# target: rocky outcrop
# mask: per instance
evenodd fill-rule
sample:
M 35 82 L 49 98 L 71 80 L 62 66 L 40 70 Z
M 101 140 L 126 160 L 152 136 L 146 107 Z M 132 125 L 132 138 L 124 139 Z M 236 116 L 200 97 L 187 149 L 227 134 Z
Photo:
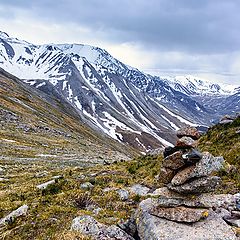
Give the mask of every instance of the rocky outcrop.
M 134 238 L 129 235 L 124 231 L 120 228 L 115 225 L 109 226 L 107 226 L 98 222 L 92 217 L 88 215 L 82 215 L 84 216 L 76 217 L 73 221 L 71 226 L 71 230 L 77 231 L 86 236 L 92 237 L 93 239 L 98 240 L 108 239 L 125 240 L 134 240 Z

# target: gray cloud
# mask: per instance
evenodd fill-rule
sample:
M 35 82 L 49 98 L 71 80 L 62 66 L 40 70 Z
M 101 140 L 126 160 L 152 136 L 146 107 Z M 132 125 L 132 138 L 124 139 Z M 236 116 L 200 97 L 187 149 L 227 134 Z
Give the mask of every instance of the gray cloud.
M 43 34 L 44 40 L 53 39 L 59 41 L 71 41 L 94 44 L 100 47 L 104 46 L 108 51 L 114 46 L 118 48 L 116 52 L 130 51 L 125 54 L 113 55 L 122 61 L 135 67 L 148 68 L 153 68 L 160 72 L 186 74 L 201 74 L 212 79 L 239 84 L 240 68 L 240 30 L 239 26 L 240 20 L 240 0 L 136 0 L 40 0 L 29 1 L 25 0 L 0 0 L 0 17 L 5 23 L 10 22 L 11 26 L 19 20 L 26 21 L 26 31 L 27 35 Z M 32 31 L 27 29 L 28 23 L 31 19 L 33 23 L 31 27 Z M 129 48 L 123 47 L 126 43 Z M 21 27 L 25 30 L 25 25 Z M 41 23 L 39 28 L 38 23 Z
M 89 28 L 96 32 L 101 32 L 101 36 L 116 43 L 127 42 L 136 42 L 146 47 L 167 51 L 177 51 L 207 54 L 212 54 L 237 51 L 240 47 L 240 27 L 239 29 L 240 16 L 239 12 L 240 6 L 240 0 L 202 0 L 200 1 L 192 0 L 110 0 L 98 1 L 100 0 L 61 0 L 55 1 L 51 0 L 29 1 L 7 0 L 9 1 L 0 1 L 0 5 L 16 8 L 29 11 L 33 15 L 46 21 L 57 22 L 62 24 L 67 23 L 75 23 Z

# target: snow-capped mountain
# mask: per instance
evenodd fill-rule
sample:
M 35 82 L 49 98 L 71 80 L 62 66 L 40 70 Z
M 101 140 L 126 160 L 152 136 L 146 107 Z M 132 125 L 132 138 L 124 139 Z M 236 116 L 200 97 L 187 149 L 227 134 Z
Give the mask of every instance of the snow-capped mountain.
M 106 134 L 114 139 L 118 141 L 127 143 L 143 151 L 165 145 L 171 145 L 175 140 L 173 132 L 186 124 L 193 125 L 209 124 L 211 120 L 216 117 L 216 110 L 212 108 L 192 96 L 194 92 L 194 86 L 190 87 L 186 84 L 177 81 L 175 85 L 173 81 L 151 76 L 126 65 L 114 58 L 104 50 L 93 46 L 78 44 L 58 44 L 36 45 L 14 38 L 9 37 L 6 33 L 0 33 L 0 67 L 23 80 L 27 83 L 47 93 L 59 98 L 64 98 L 78 111 L 82 121 L 96 130 Z M 198 83 L 198 88 L 202 83 Z M 219 89 L 219 94 L 223 94 Z M 211 89 L 217 89 L 217 86 Z
M 165 81 L 173 88 L 178 91 L 180 91 L 188 95 L 204 95 L 202 96 L 211 95 L 230 95 L 235 93 L 238 86 L 234 85 L 218 84 L 209 82 L 204 80 L 198 79 L 190 75 L 189 76 L 185 76 L 167 77 Z

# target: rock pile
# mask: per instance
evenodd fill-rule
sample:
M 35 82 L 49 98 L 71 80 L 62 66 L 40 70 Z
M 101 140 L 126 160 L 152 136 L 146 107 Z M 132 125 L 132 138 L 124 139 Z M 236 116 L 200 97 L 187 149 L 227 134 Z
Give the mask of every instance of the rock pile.
M 136 216 L 136 220 L 138 232 L 140 239 L 159 239 L 163 240 L 178 239 L 196 239 L 201 240 L 210 239 L 215 240 L 236 239 L 236 236 L 231 228 L 222 218 L 231 216 L 230 210 L 236 210 L 236 199 L 234 195 L 226 194 L 215 195 L 212 193 L 220 183 L 221 179 L 217 176 L 213 176 L 213 173 L 221 169 L 224 161 L 223 157 L 213 157 L 209 152 L 200 153 L 196 148 L 198 139 L 200 135 L 196 128 L 188 127 L 177 131 L 178 140 L 175 147 L 167 147 L 164 152 L 164 159 L 159 176 L 159 180 L 165 183 L 166 187 L 158 189 L 152 194 L 155 198 L 148 198 L 140 203 Z
M 196 128 L 190 127 L 182 129 L 177 132 L 178 140 L 175 147 L 169 147 L 165 149 L 164 154 L 163 168 L 161 168 L 160 179 L 167 184 L 168 189 L 179 194 L 187 195 L 190 199 L 195 197 L 195 194 L 199 194 L 214 191 L 221 179 L 215 176 L 211 176 L 212 173 L 221 169 L 224 159 L 221 157 L 213 157 L 209 152 L 201 153 L 196 149 L 197 141 L 200 135 Z M 153 214 L 177 222 L 196 222 L 203 218 L 208 216 L 208 210 L 206 209 L 191 208 L 182 206 L 175 206 L 179 204 L 175 202 L 170 203 L 169 200 L 165 202 L 163 200 L 160 207 L 152 211 Z

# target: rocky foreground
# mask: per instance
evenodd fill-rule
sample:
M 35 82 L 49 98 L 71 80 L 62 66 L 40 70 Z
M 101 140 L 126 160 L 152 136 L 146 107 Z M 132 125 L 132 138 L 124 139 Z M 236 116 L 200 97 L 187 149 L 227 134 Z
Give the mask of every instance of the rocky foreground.
M 74 219 L 72 225 L 72 229 L 79 231 L 96 239 L 105 239 L 109 238 L 118 239 L 133 239 L 135 233 L 139 239 L 152 239 L 171 240 L 175 239 L 184 240 L 190 239 L 203 240 L 233 240 L 237 239 L 236 231 L 232 226 L 240 228 L 240 207 L 239 209 L 240 194 L 233 195 L 227 194 L 213 194 L 214 190 L 220 185 L 221 181 L 219 177 L 212 175 L 223 167 L 224 159 L 221 157 L 214 157 L 208 152 L 201 153 L 194 148 L 197 144 L 196 141 L 200 136 L 198 132 L 192 128 L 187 128 L 178 132 L 179 140 L 174 148 L 166 148 L 164 153 L 165 157 L 160 173 L 159 178 L 167 184 L 166 187 L 154 190 L 150 197 L 140 203 L 134 217 L 135 225 L 130 226 L 131 220 L 128 224 L 131 231 L 127 228 L 113 226 L 107 227 L 97 222 L 91 216 L 82 216 Z M 122 230 L 128 230 L 128 235 Z
M 0 219 L 0 229 L 6 229 L 16 223 L 19 218 L 28 218 L 30 214 L 36 216 L 35 212 L 40 210 L 36 206 L 48 208 L 48 211 L 52 211 L 51 200 L 60 199 L 56 207 L 57 211 L 64 211 L 70 224 L 58 223 L 66 227 L 69 238 L 59 236 L 52 239 L 94 239 L 98 240 L 109 239 L 129 240 L 133 239 L 186 240 L 190 239 L 201 240 L 239 240 L 240 224 L 240 193 L 234 194 L 217 194 L 218 189 L 221 185 L 221 178 L 215 174 L 225 166 L 223 157 L 215 157 L 207 152 L 200 152 L 196 147 L 200 136 L 195 128 L 186 128 L 177 132 L 178 140 L 175 147 L 169 147 L 164 150 L 164 158 L 158 170 L 158 174 L 151 183 L 151 188 L 138 184 L 142 179 L 147 179 L 143 171 L 136 174 L 137 168 L 141 168 L 141 163 L 126 163 L 128 173 L 124 172 L 123 168 L 116 170 L 119 165 L 115 165 L 115 171 L 111 170 L 112 166 L 104 166 L 110 170 L 94 172 L 89 172 L 79 176 L 79 170 L 69 170 L 69 175 L 55 175 L 49 179 L 49 173 L 45 172 L 35 174 L 36 179 L 46 178 L 46 182 L 34 180 L 37 183 L 32 191 L 36 191 L 35 203 L 40 196 L 40 203 L 24 204 Z M 60 210 L 60 206 L 66 204 L 71 187 L 75 191 L 77 186 L 80 192 L 85 192 L 92 195 L 82 195 L 74 200 L 74 205 L 71 209 L 71 202 L 65 205 L 64 209 Z M 57 212 L 53 212 L 51 216 L 52 225 L 58 222 Z M 63 185 L 62 190 L 51 198 L 59 184 Z M 151 170 L 155 166 L 151 164 L 147 172 L 151 175 Z M 74 206 L 83 209 L 80 211 L 75 211 Z M 6 178 L 4 184 L 12 180 Z M 113 219 L 113 221 L 106 221 L 107 217 Z M 64 185 L 69 188 L 63 192 Z M 117 216 L 122 217 L 121 221 L 117 220 Z M 113 180 L 116 176 L 115 185 L 113 185 Z M 140 203 L 136 204 L 139 199 L 143 199 Z M 40 212 L 36 219 L 41 217 Z M 0 169 L 3 174 L 5 169 Z M 135 183 L 132 178 L 137 178 Z M 71 220 L 68 216 L 74 216 Z M 112 210 L 110 214 L 109 207 Z

